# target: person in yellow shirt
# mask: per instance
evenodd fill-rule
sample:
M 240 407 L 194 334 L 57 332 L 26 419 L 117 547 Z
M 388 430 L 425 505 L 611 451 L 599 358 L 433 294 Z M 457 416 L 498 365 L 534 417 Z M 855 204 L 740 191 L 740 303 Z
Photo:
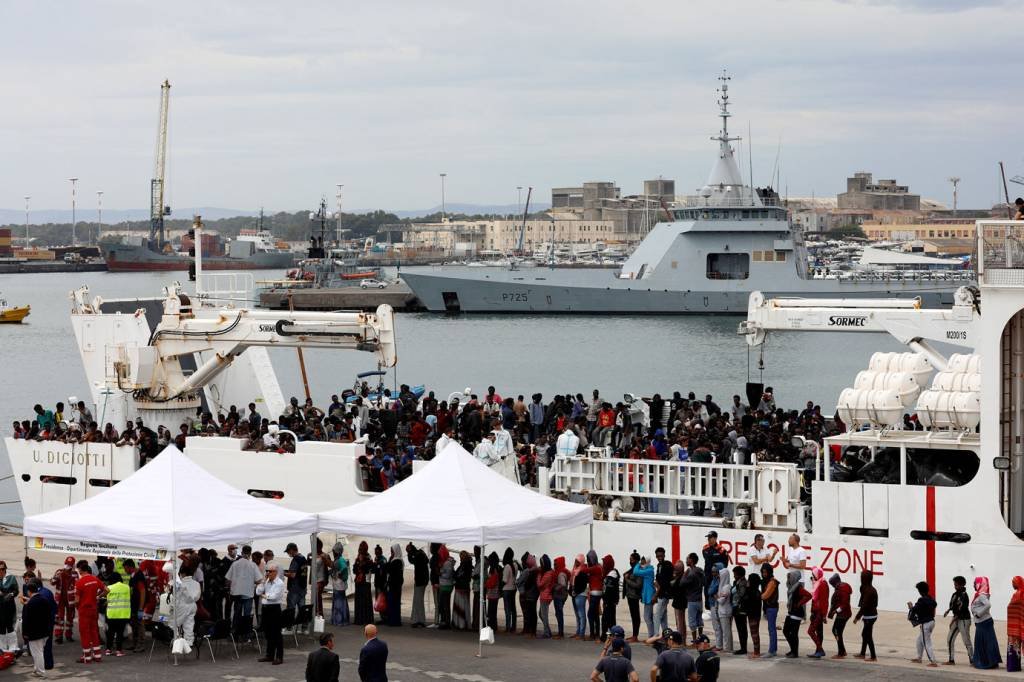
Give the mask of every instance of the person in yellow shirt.
M 120 657 L 125 655 L 123 649 L 124 628 L 131 617 L 131 597 L 129 585 L 123 581 L 120 573 L 114 573 L 113 581 L 109 586 L 107 597 L 106 617 L 107 621 L 106 646 L 106 655 Z

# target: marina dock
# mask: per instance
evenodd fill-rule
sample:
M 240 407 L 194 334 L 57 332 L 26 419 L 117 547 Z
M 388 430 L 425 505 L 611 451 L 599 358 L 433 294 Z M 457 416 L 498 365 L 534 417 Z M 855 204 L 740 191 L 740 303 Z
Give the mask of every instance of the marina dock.
M 416 297 L 404 282 L 398 281 L 383 289 L 361 287 L 357 284 L 345 287 L 326 288 L 274 287 L 261 289 L 259 293 L 259 307 L 268 309 L 281 310 L 289 310 L 289 296 L 291 296 L 294 309 L 298 311 L 365 310 L 375 310 L 380 304 L 389 304 L 397 311 L 415 311 L 423 309 Z

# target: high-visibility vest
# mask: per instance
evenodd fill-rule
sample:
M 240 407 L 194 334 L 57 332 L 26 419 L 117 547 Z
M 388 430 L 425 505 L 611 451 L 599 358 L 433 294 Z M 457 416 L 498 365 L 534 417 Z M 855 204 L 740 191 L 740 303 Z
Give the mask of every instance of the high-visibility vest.
M 127 620 L 131 618 L 130 597 L 130 588 L 125 582 L 119 582 L 109 586 L 109 592 L 107 596 L 107 600 L 106 617 L 111 620 L 115 620 L 122 619 Z

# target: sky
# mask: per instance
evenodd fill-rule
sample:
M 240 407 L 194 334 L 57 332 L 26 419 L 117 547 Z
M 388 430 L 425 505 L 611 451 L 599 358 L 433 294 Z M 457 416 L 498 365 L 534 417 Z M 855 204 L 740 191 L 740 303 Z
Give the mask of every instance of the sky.
M 705 181 L 714 159 L 717 77 L 725 67 L 731 75 L 732 132 L 747 138 L 738 144 L 744 171 L 751 148 L 755 184 L 768 184 L 778 159 L 780 189 L 791 196 L 836 195 L 854 170 L 896 179 L 927 197 L 951 204 L 950 176 L 960 176 L 960 207 L 987 207 L 1001 198 L 997 161 L 1007 163 L 1007 176 L 1024 175 L 1024 143 L 1021 138 L 1024 2 L 937 0 L 759 0 L 533 1 L 423 1 L 194 2 L 0 0 L 3 103 L 0 107 L 0 208 L 21 209 L 26 194 L 38 208 L 70 207 L 70 176 L 78 177 L 79 206 L 93 207 L 101 189 L 105 208 L 145 208 L 153 169 L 160 82 L 171 80 L 168 199 L 179 218 L 196 206 L 281 210 L 313 208 L 343 182 L 345 208 L 417 209 L 439 205 L 443 171 L 448 201 L 487 204 L 515 204 L 518 186 L 532 186 L 541 200 L 549 200 L 550 188 L 597 180 L 615 180 L 626 194 L 639 193 L 643 179 L 673 177 L 679 194 L 693 193 Z M 1024 187 L 1010 184 L 1011 196 L 1024 193 Z

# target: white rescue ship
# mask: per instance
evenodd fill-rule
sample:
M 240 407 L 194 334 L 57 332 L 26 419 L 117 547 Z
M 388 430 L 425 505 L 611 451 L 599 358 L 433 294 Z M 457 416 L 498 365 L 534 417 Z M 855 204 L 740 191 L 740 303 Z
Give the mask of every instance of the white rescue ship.
M 751 295 L 748 318 L 739 329 L 750 345 L 760 345 L 768 334 L 791 330 L 890 334 L 909 347 L 906 354 L 878 354 L 839 399 L 839 410 L 850 431 L 827 439 L 822 449 L 806 444 L 822 475 L 805 486 L 801 468 L 791 463 L 704 464 L 613 459 L 597 448 L 580 457 L 557 458 L 541 477 L 541 493 L 591 501 L 598 519 L 593 527 L 535 538 L 521 544 L 535 552 L 569 556 L 591 545 L 623 561 L 634 548 L 649 556 L 657 545 L 666 547 L 672 560 L 703 547 L 705 534 L 714 527 L 734 563 L 744 565 L 756 531 L 784 554 L 788 536 L 798 532 L 813 564 L 857 584 L 858 571 L 874 571 L 882 609 L 901 610 L 922 578 L 943 592 L 955 575 L 990 577 L 996 614 L 1006 607 L 1012 578 L 1024 563 L 1024 359 L 1024 222 L 978 221 L 978 271 L 980 291 L 963 287 L 949 310 L 924 309 L 910 300 L 765 299 L 758 293 Z M 382 367 L 396 362 L 391 310 L 368 314 L 265 312 L 196 306 L 176 287 L 170 287 L 162 300 L 88 301 L 85 288 L 75 292 L 71 318 L 99 422 L 120 422 L 140 416 L 152 427 L 162 423 L 172 431 L 203 402 L 212 411 L 262 398 L 265 413 L 279 415 L 285 404 L 264 347 L 279 346 L 362 349 L 376 352 Z M 301 441 L 293 454 L 244 451 L 241 439 L 204 436 L 187 440 L 186 455 L 235 487 L 295 509 L 321 512 L 374 494 L 364 489 L 359 461 L 364 445 Z M 139 459 L 134 447 L 6 439 L 5 443 L 26 515 L 62 507 L 99 493 L 133 473 Z M 687 515 L 692 502 L 727 504 L 735 520 Z M 916 412 L 925 431 L 899 430 L 904 412 Z M 659 499 L 660 514 L 633 510 L 642 497 Z M 962 347 L 966 353 L 943 357 L 934 342 Z M 844 467 L 826 465 L 835 451 L 842 453 Z

